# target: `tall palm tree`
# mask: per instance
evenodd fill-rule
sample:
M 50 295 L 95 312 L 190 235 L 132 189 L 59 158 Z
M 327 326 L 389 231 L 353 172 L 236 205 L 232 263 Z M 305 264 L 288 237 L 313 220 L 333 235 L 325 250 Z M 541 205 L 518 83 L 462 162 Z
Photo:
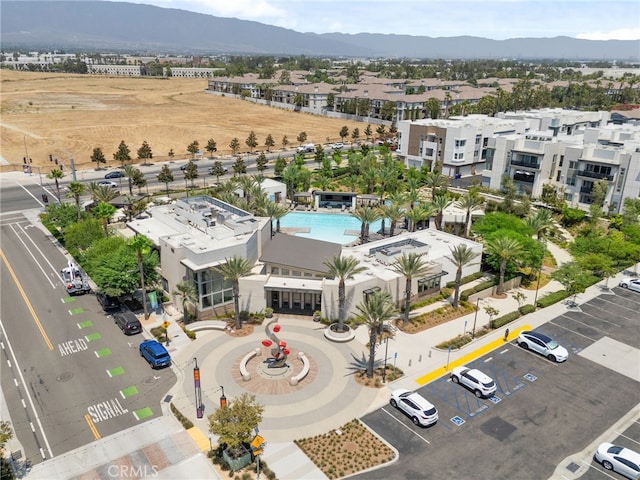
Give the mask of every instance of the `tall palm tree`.
M 106 202 L 100 201 L 96 207 L 91 212 L 98 218 L 102 220 L 105 237 L 108 237 L 108 225 L 109 221 L 113 215 L 116 211 L 116 208 L 112 205 Z
M 133 185 L 133 181 L 136 175 L 136 171 L 137 169 L 132 165 L 128 164 L 123 167 L 123 172 L 126 177 L 127 177 L 128 181 L 128 183 L 129 195 L 133 195 L 132 189 Z
M 499 279 L 497 290 L 498 295 L 504 293 L 504 279 L 507 263 L 520 255 L 523 251 L 523 247 L 518 240 L 505 236 L 499 236 L 486 242 L 486 253 L 490 256 L 494 257 L 500 260 Z
M 534 214 L 527 216 L 524 220 L 525 224 L 529 227 L 533 229 L 536 234 L 539 241 L 543 240 L 549 230 L 553 225 L 553 218 L 551 213 L 548 209 L 540 208 Z
M 183 310 L 183 323 L 186 324 L 188 323 L 188 311 L 187 307 L 189 303 L 196 304 L 198 297 L 196 287 L 193 282 L 187 281 L 185 280 L 178 283 L 175 287 L 173 291 L 173 295 L 179 295 L 180 297 Z
M 276 232 L 280 233 L 280 220 L 289 212 L 283 204 L 271 202 L 268 202 L 265 207 L 265 211 L 266 215 L 270 217 L 270 219 L 276 219 Z
M 351 216 L 356 218 L 361 221 L 361 228 L 360 239 L 363 244 L 368 242 L 370 224 L 380 219 L 380 213 L 378 209 L 373 207 L 367 206 L 358 207 L 355 212 L 351 213 Z
M 431 198 L 433 199 L 436 195 L 436 191 L 441 188 L 446 186 L 448 182 L 447 178 L 438 171 L 432 171 L 427 174 L 425 181 L 425 185 L 431 189 Z
M 282 172 L 281 178 L 283 182 L 287 187 L 287 197 L 293 202 L 293 196 L 296 192 L 296 186 L 298 182 L 299 174 L 300 169 L 293 163 L 291 163 L 286 166 Z
M 392 203 L 390 204 L 385 204 L 379 207 L 379 209 L 383 218 L 388 218 L 390 223 L 389 235 L 392 236 L 394 235 L 395 229 L 397 222 L 401 220 L 405 216 L 405 212 L 403 208 L 396 204 Z M 384 224 L 383 226 L 383 232 L 384 230 Z
M 416 218 L 418 222 L 425 220 L 427 221 L 427 227 L 430 223 L 430 218 L 436 214 L 436 207 L 430 202 L 424 203 L 419 205 L 415 210 L 417 214 Z M 415 232 L 415 223 L 413 229 Z
M 99 185 L 95 182 L 90 182 L 88 186 L 88 191 L 92 198 L 96 202 L 104 202 L 108 203 L 119 195 L 116 189 L 110 187 L 105 185 Z
M 431 266 L 427 261 L 423 259 L 423 254 L 416 254 L 418 253 L 405 253 L 391 264 L 391 269 L 400 275 L 406 277 L 405 296 L 405 305 L 403 315 L 403 322 L 407 322 L 409 317 L 412 289 L 412 281 L 414 277 L 423 276 L 427 274 L 431 270 Z
M 81 214 L 80 203 L 80 197 L 85 193 L 86 189 L 86 185 L 76 181 L 72 181 L 68 186 L 68 190 L 67 197 L 73 198 L 76 204 L 77 212 L 77 220 L 80 221 Z
M 144 255 L 148 254 L 151 250 L 153 243 L 150 239 L 142 235 L 136 235 L 128 241 L 129 247 L 136 252 L 137 256 L 139 275 L 140 273 L 141 282 L 144 316 L 145 320 L 148 319 L 149 315 L 146 296 L 146 289 L 143 264 Z
M 249 205 L 251 204 L 251 198 L 252 188 L 256 182 L 253 177 L 246 175 L 238 177 L 237 181 L 239 188 L 243 190 L 244 197 Z
M 56 188 L 58 201 L 60 201 L 61 200 L 59 183 L 59 179 L 63 178 L 64 174 L 62 170 L 57 169 L 53 169 L 47 174 L 47 178 L 52 179 L 55 181 Z
M 332 260 L 328 260 L 323 263 L 328 267 L 327 275 L 334 278 L 338 278 L 338 330 L 343 332 L 344 328 L 346 294 L 346 280 L 353 279 L 354 275 L 362 272 L 367 268 L 359 265 L 359 260 L 354 257 L 349 256 L 345 257 L 338 256 L 334 256 Z
M 472 213 L 476 210 L 480 208 L 484 205 L 484 200 L 477 195 L 471 192 L 467 192 L 464 196 L 454 203 L 455 207 L 466 211 L 465 224 L 465 238 L 469 238 L 471 223 Z
M 454 247 L 450 247 L 451 255 L 446 257 L 456 268 L 455 286 L 453 302 L 452 304 L 454 308 L 458 308 L 459 304 L 459 293 L 461 282 L 463 268 L 468 265 L 472 265 L 473 260 L 477 258 L 480 254 L 479 252 L 474 252 L 467 244 L 460 244 Z
M 358 311 L 357 319 L 359 323 L 367 324 L 369 331 L 369 355 L 367 365 L 367 377 L 372 379 L 375 362 L 375 353 L 378 333 L 383 328 L 384 322 L 392 318 L 397 312 L 391 296 L 388 292 L 376 291 L 370 295 L 360 304 L 356 308 Z
M 436 214 L 435 221 L 437 230 L 442 230 L 443 224 L 444 210 L 454 202 L 445 195 L 437 195 L 432 199 L 432 203 L 436 210 Z
M 242 327 L 240 317 L 239 294 L 239 278 L 250 275 L 253 265 L 250 261 L 245 258 L 233 255 L 235 256 L 225 259 L 226 263 L 213 268 L 216 271 L 222 275 L 224 279 L 232 283 L 232 293 L 234 300 L 234 308 L 236 329 L 241 329 Z

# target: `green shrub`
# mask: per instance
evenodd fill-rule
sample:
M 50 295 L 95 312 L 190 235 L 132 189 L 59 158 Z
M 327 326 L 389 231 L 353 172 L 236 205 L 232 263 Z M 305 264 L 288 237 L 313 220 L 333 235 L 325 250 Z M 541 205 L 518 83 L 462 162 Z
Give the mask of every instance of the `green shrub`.
M 536 307 L 534 305 L 530 304 L 526 304 L 519 308 L 519 312 L 523 315 L 534 312 L 536 309 Z
M 250 312 L 246 311 L 241 311 L 239 315 L 240 319 L 240 320 L 245 322 L 249 320 L 250 316 Z
M 467 301 L 470 295 L 474 294 L 481 291 L 492 287 L 498 283 L 499 279 L 487 280 L 489 281 L 482 282 L 471 288 L 465 290 L 460 293 L 460 300 Z
M 170 408 L 175 417 L 179 420 L 185 429 L 189 429 L 193 427 L 194 426 L 192 422 L 179 411 L 172 402 L 170 405 Z
M 443 349 L 447 349 L 449 348 L 456 349 L 460 348 L 466 344 L 472 341 L 471 335 L 465 334 L 464 336 L 460 335 L 454 338 L 441 343 L 435 346 L 436 348 Z
M 491 325 L 493 329 L 497 329 L 519 318 L 521 315 L 519 311 L 515 311 L 492 320 Z
M 483 277 L 484 273 L 485 272 L 479 271 L 477 272 L 472 274 L 464 277 L 461 279 L 461 285 L 472 282 L 473 281 Z M 450 281 L 444 286 L 447 288 L 454 288 L 455 286 L 455 281 Z
M 551 293 L 537 300 L 536 305 L 541 308 L 544 308 L 563 300 L 571 296 L 571 294 L 565 290 L 561 290 L 556 292 Z
M 187 337 L 191 339 L 191 340 L 195 340 L 196 338 L 196 332 L 189 330 L 185 327 L 186 328 L 183 328 L 184 333 L 188 336 Z

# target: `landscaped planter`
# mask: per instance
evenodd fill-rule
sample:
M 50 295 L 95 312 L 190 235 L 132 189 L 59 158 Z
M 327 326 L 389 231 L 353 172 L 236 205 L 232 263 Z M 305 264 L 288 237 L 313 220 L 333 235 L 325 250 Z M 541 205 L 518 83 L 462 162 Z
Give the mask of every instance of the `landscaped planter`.
M 229 466 L 232 470 L 236 471 L 250 464 L 252 460 L 251 457 L 251 453 L 242 445 L 237 449 L 240 449 L 242 453 L 239 455 L 233 456 L 229 449 L 225 449 L 222 454 L 225 461 Z
M 348 326 L 343 324 L 344 331 L 338 331 L 339 323 L 335 323 L 330 325 L 324 329 L 324 337 L 332 341 L 342 343 L 350 341 L 355 337 L 355 331 Z

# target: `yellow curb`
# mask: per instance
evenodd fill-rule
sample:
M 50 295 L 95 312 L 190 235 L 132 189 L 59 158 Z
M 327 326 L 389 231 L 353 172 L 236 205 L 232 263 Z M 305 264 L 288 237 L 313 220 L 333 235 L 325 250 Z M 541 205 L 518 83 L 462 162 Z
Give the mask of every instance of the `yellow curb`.
M 462 366 L 495 349 L 507 342 L 512 340 L 518 336 L 521 331 L 530 330 L 532 326 L 525 325 L 510 332 L 507 339 L 499 338 L 449 363 L 447 369 L 447 364 L 420 377 L 415 380 L 420 386 L 422 386 L 444 375 L 457 366 Z
M 209 437 L 197 427 L 191 427 L 187 431 L 198 447 L 202 452 L 207 452 L 210 450 L 211 446 Z

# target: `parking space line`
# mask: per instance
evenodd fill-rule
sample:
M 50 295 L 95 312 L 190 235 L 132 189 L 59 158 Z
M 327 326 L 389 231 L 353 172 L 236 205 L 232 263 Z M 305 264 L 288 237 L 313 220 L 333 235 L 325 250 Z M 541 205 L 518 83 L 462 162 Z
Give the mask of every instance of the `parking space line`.
M 505 343 L 504 337 L 500 337 L 485 345 L 478 348 L 459 358 L 449 362 L 449 370 L 446 365 L 436 369 L 416 379 L 415 382 L 422 386 L 448 373 L 455 367 L 465 365 L 494 350 Z M 525 325 L 516 329 L 509 334 L 507 341 L 515 339 L 521 331 L 530 330 L 533 328 L 529 325 Z
M 561 328 L 565 330 L 580 336 L 592 342 L 595 342 L 596 340 L 592 338 L 580 333 L 553 321 L 555 319 L 551 319 L 548 323 Z
M 406 425 L 389 412 L 388 412 L 384 407 L 380 409 L 383 411 L 401 425 L 405 428 L 428 444 L 430 444 L 430 442 L 412 429 Z
M 574 318 L 568 317 L 566 315 L 562 315 L 562 317 L 564 317 L 574 322 L 579 323 L 589 328 L 593 329 L 602 333 L 606 335 L 608 334 L 608 332 L 604 330 L 586 323 Z M 584 315 L 587 315 L 597 320 L 600 320 L 595 317 L 596 316 L 591 315 L 588 313 L 584 313 Z M 621 328 L 621 326 L 611 322 L 606 322 L 612 325 Z
M 621 433 L 616 431 L 614 431 L 615 434 L 633 442 L 637 444 L 640 444 L 640 441 L 637 440 Z

